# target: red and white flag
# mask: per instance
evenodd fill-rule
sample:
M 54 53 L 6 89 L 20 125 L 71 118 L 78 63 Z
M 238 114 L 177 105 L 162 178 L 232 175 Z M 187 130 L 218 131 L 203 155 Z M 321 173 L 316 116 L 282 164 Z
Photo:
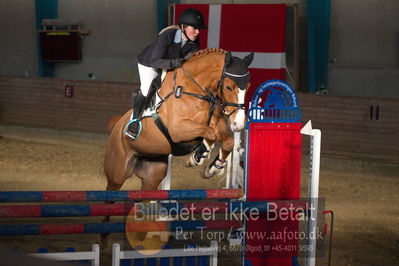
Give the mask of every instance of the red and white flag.
M 199 4 L 175 4 L 175 22 L 180 13 L 187 8 L 197 8 L 204 16 L 208 30 L 201 30 L 200 39 L 200 48 L 221 48 L 232 52 L 234 55 L 242 58 L 250 52 L 255 52 L 254 60 L 250 66 L 251 80 L 251 87 L 247 96 L 247 102 L 251 100 L 253 93 L 260 84 L 271 79 L 280 79 L 285 80 L 285 37 L 286 15 L 286 4 L 219 4 L 215 5 Z

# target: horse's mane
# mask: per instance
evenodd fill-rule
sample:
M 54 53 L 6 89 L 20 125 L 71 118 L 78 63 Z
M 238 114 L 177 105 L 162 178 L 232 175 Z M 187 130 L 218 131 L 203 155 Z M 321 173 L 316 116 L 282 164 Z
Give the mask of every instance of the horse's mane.
M 207 55 L 213 53 L 227 54 L 227 51 L 220 48 L 208 48 L 206 49 L 200 50 L 193 53 L 191 55 L 190 59 L 193 58 L 201 57 L 205 55 Z

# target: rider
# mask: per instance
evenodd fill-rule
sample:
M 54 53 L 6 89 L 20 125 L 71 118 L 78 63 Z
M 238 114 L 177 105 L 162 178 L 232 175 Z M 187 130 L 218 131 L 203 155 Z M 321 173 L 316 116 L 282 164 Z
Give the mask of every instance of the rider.
M 208 28 L 204 24 L 204 18 L 200 11 L 194 8 L 190 8 L 183 11 L 178 18 L 178 26 L 172 26 L 167 28 L 160 33 L 154 42 L 145 48 L 138 56 L 138 69 L 141 83 L 140 90 L 134 96 L 134 108 L 133 117 L 125 130 L 126 135 L 135 140 L 140 133 L 141 129 L 140 119 L 143 111 L 148 105 L 158 86 L 156 79 L 163 69 L 169 70 L 180 67 L 184 61 L 184 57 L 190 53 L 199 50 L 199 42 L 198 38 L 200 29 Z

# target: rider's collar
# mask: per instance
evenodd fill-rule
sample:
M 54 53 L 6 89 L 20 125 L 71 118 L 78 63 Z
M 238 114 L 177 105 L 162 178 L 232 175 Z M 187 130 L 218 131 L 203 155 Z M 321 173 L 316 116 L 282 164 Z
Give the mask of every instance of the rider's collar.
M 182 32 L 179 28 L 179 30 L 177 30 L 175 34 L 174 41 L 176 43 L 181 43 L 182 41 Z

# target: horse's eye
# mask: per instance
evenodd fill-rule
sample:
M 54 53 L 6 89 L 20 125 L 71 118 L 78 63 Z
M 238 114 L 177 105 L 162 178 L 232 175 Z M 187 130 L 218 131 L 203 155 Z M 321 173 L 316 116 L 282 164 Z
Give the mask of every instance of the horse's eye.
M 229 91 L 233 91 L 233 88 L 230 86 L 226 86 L 226 87 Z

